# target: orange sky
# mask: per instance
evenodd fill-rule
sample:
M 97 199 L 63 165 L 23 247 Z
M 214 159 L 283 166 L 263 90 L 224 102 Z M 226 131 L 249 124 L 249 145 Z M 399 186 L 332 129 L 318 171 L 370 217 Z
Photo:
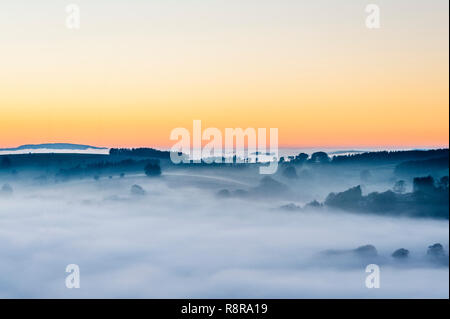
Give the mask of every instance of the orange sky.
M 380 30 L 370 30 L 364 27 L 364 2 L 355 0 L 342 7 L 327 0 L 305 5 L 287 1 L 261 1 L 259 7 L 254 0 L 239 6 L 239 2 L 193 1 L 191 5 L 118 1 L 114 6 L 105 7 L 105 1 L 79 1 L 82 14 L 80 31 L 67 30 L 64 26 L 64 5 L 54 8 L 52 2 L 33 8 L 34 15 L 23 15 L 19 5 L 10 4 L 9 19 L 0 16 L 0 28 L 9 31 L 0 45 L 0 148 L 32 143 L 69 142 L 103 146 L 144 146 L 171 147 L 170 131 L 178 126 L 192 129 L 193 119 L 202 120 L 203 127 L 255 127 L 278 127 L 280 146 L 317 147 L 366 146 L 431 147 L 449 146 L 449 127 L 448 2 L 437 0 L 426 3 L 417 1 L 381 2 L 382 26 Z M 322 5 L 326 3 L 330 5 L 328 12 Z

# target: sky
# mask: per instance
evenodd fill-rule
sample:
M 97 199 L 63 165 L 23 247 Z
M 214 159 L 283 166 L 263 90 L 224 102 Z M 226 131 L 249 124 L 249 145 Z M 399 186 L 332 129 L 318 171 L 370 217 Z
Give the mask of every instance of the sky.
M 30 1 L 18 0 L 0 3 L 0 148 L 32 143 L 67 142 L 110 147 L 152 146 L 162 148 L 170 147 L 174 142 L 169 140 L 170 132 L 179 126 L 192 130 L 192 120 L 202 120 L 203 128 L 279 128 L 279 145 L 283 147 L 449 147 L 449 53 L 448 0 L 414 1 L 317 0 L 313 1 L 276 0 L 126 0 L 72 0 L 80 9 L 80 30 L 69 29 L 65 26 L 67 1 L 54 0 Z M 380 6 L 381 29 L 367 29 L 365 7 L 369 2 Z

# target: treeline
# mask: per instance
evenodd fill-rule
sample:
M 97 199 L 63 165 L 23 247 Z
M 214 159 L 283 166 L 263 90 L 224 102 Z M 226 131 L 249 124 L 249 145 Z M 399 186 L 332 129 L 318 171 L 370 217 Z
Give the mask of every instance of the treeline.
M 419 150 L 403 151 L 391 151 L 369 152 L 365 153 L 357 154 L 334 156 L 331 163 L 347 163 L 366 162 L 364 163 L 373 162 L 393 162 L 413 160 L 423 160 L 427 159 L 449 157 L 449 149 L 438 149 L 436 150 L 429 150 L 423 151 Z
M 141 171 L 149 176 L 160 175 L 161 171 L 160 164 L 158 159 L 151 159 L 139 160 L 128 159 L 120 161 L 103 161 L 81 165 L 79 164 L 73 167 L 60 169 L 55 176 L 58 180 L 65 180 L 71 178 L 78 177 L 82 178 L 92 176 L 98 176 L 106 174 L 119 174 L 122 178 L 126 173 L 133 172 L 137 172 Z
M 66 153 L 30 153 L 26 154 L 18 154 L 0 155 L 0 170 L 7 170 L 13 168 L 31 168 L 44 167 L 48 168 L 65 167 L 71 167 L 80 164 L 84 165 L 88 163 L 96 162 L 108 158 L 108 155 L 100 154 L 88 154 Z
M 126 156 L 145 157 L 152 158 L 169 159 L 170 157 L 170 152 L 168 151 L 162 151 L 150 148 L 111 148 L 109 152 L 110 155 L 117 156 Z

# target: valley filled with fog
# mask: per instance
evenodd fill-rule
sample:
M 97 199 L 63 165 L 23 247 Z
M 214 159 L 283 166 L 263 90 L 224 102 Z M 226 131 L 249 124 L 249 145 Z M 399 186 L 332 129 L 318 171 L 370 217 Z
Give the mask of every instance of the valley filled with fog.
M 0 173 L 0 298 L 75 298 L 108 297 L 131 298 L 438 298 L 448 298 L 449 281 L 448 252 L 449 225 L 447 216 L 442 215 L 441 206 L 448 209 L 448 180 L 446 190 L 442 189 L 448 169 L 431 171 L 436 185 L 432 191 L 443 195 L 436 195 L 436 209 L 425 199 L 416 200 L 419 186 L 428 180 L 412 180 L 417 171 L 402 175 L 405 189 L 383 193 L 393 188 L 400 177 L 397 163 L 382 164 L 334 166 L 328 163 L 279 163 L 277 175 L 261 176 L 256 166 L 247 165 L 243 167 L 196 165 L 173 166 L 161 159 L 161 173 L 154 177 L 141 169 L 117 167 L 72 173 L 61 179 L 61 168 L 26 165 L 11 156 L 10 165 Z M 80 289 L 67 289 L 65 284 L 67 264 L 77 264 L 80 268 Z M 380 289 L 366 288 L 366 267 L 370 264 L 380 265 Z M 385 207 L 384 198 L 376 196 L 389 196 L 399 203 L 395 208 Z M 411 203 L 421 205 L 420 212 L 409 213 Z M 69 167 L 92 167 L 83 162 Z M 350 202 L 357 195 L 357 205 Z

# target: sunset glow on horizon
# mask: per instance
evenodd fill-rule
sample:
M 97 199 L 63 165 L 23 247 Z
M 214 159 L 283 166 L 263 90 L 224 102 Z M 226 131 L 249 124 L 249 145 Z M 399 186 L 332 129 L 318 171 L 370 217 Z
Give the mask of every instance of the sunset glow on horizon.
M 449 147 L 449 84 L 448 1 L 378 1 L 381 11 L 381 29 L 369 30 L 364 25 L 366 1 L 356 0 L 340 3 L 331 0 L 309 1 L 260 1 L 206 1 L 202 0 L 176 1 L 74 1 L 81 7 L 81 28 L 75 31 L 64 27 L 66 1 L 43 1 L 34 4 L 19 0 L 5 5 L 8 10 L 0 12 L 1 45 L 0 52 L 0 148 L 31 144 L 58 142 L 110 147 L 133 147 L 146 146 L 168 149 L 173 143 L 169 138 L 171 130 L 180 126 L 192 130 L 192 120 L 202 120 L 203 128 L 279 128 L 279 147 L 396 147 L 400 148 Z

